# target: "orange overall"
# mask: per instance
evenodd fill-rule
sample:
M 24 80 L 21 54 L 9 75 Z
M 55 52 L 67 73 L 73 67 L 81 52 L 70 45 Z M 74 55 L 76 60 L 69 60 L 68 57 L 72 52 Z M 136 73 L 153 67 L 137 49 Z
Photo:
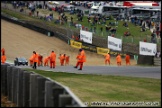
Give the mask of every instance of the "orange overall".
M 67 56 L 66 55 L 65 61 L 65 65 L 69 65 L 69 58 L 71 57 Z
M 50 57 L 50 68 L 55 68 L 56 64 L 56 61 L 55 63 L 56 59 L 56 54 L 53 52 L 51 52 Z
M 76 65 L 77 68 L 80 64 L 80 69 L 81 71 L 83 67 L 83 63 L 86 62 L 86 56 L 84 50 L 81 51 L 79 56 L 76 57 L 78 57 L 78 61 Z
M 33 54 L 33 62 L 39 63 L 38 62 L 38 54 L 36 53 L 37 54 Z
M 6 61 L 6 56 L 3 54 L 1 57 L 1 63 L 5 63 Z
M 105 57 L 105 66 L 108 62 L 110 66 L 110 54 L 106 54 Z
M 120 54 L 118 55 L 117 55 L 116 59 L 118 67 L 119 66 L 121 66 L 121 58 Z
M 32 66 L 34 62 L 33 63 L 33 59 L 34 55 L 32 55 L 29 60 L 30 64 L 30 66 Z
M 126 65 L 130 65 L 130 56 L 127 54 L 125 57 Z
M 48 66 L 48 62 L 49 58 L 48 56 L 44 58 L 44 66 Z
M 40 54 L 38 57 L 38 66 L 42 66 L 42 60 L 43 58 Z

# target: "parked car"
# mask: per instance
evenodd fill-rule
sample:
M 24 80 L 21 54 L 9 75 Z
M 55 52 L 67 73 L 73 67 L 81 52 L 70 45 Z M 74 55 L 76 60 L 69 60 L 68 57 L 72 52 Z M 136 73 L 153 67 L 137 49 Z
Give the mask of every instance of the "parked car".
M 22 57 L 17 58 L 17 56 L 14 61 L 14 65 L 16 66 L 16 65 L 20 66 L 18 65 L 27 65 L 28 67 L 28 62 L 26 58 Z
M 48 1 L 47 6 L 50 11 L 53 11 L 51 10 L 55 11 L 56 6 L 60 5 L 56 2 L 55 4 L 54 0 L 52 3 L 52 1 Z
M 65 12 L 69 12 L 75 8 L 76 9 L 74 5 L 66 5 L 68 6 L 64 6 L 63 8 Z

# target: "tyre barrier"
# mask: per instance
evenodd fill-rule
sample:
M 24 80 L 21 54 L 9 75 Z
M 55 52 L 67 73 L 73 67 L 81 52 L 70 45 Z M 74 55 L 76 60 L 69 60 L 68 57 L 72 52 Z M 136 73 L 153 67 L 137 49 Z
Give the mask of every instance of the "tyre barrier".
M 27 71 L 17 67 L 13 66 L 9 64 L 5 63 L 6 64 L 1 64 L 1 95 L 8 96 L 8 100 L 14 103 L 18 107 L 70 107 L 68 106 L 75 107 L 86 107 L 80 100 L 80 99 L 71 92 L 69 88 L 55 81 L 51 80 L 51 79 L 40 75 L 36 73 Z
M 154 66 L 161 66 L 161 58 L 158 58 L 154 57 Z

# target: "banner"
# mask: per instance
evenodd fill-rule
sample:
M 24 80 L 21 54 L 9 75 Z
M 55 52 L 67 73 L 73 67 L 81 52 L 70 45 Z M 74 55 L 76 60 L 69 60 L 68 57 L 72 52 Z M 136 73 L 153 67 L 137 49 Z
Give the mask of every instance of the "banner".
M 110 49 L 97 47 L 97 54 L 105 55 L 106 54 L 110 52 Z
M 72 47 L 80 49 L 82 47 L 82 43 L 72 40 L 70 40 L 70 44 Z
M 96 46 L 91 45 L 87 43 L 82 43 L 82 48 L 89 51 L 97 53 L 97 51 Z
M 120 39 L 115 38 L 110 36 L 108 36 L 108 48 L 115 50 L 121 51 L 122 49 L 122 40 Z
M 126 53 L 115 51 L 110 50 L 109 54 L 110 52 L 110 55 L 117 56 L 118 54 L 119 52 L 121 56 L 121 57 L 125 57 L 126 55 Z
M 82 40 L 84 42 L 92 44 L 92 32 L 91 32 L 80 30 L 80 40 Z
M 139 45 L 140 43 L 139 48 L 139 54 L 142 55 L 146 55 L 155 56 L 155 55 L 157 51 L 157 44 L 150 43 L 144 42 L 140 42 Z

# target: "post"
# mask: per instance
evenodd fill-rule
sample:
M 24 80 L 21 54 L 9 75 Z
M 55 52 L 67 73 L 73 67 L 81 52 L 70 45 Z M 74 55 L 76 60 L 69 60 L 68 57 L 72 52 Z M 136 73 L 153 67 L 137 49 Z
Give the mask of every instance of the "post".
M 13 67 L 12 66 L 8 66 L 7 69 L 7 88 L 8 100 L 11 101 L 12 99 L 12 75 L 13 77 L 12 72 L 13 74 L 12 69 Z
M 29 107 L 38 107 L 37 104 L 37 97 L 38 99 L 37 92 L 38 87 L 37 83 L 38 85 L 38 80 L 37 79 L 38 75 L 34 74 L 31 74 L 30 77 L 30 96 Z
M 17 106 L 19 107 L 23 107 L 23 75 L 24 71 L 20 69 L 19 69 L 18 73 L 18 77 L 17 84 L 18 84 L 17 91 Z
M 54 107 L 54 101 L 53 100 L 54 98 L 52 94 L 54 94 L 52 92 L 53 90 L 54 82 L 50 81 L 45 81 L 45 107 Z
M 54 87 L 53 90 L 54 101 L 53 99 L 54 103 L 54 107 L 59 107 L 59 95 L 62 94 L 63 94 L 64 90 L 64 88 L 60 87 Z
M 8 83 L 7 78 L 7 66 L 10 66 L 6 64 L 1 64 L 1 94 L 5 96 L 9 95 L 8 94 L 7 89 L 7 81 Z
M 19 68 L 13 67 L 13 73 L 12 86 L 12 102 L 15 104 L 17 104 L 17 90 L 18 82 L 17 84 L 18 80 L 17 82 L 18 78 L 18 74 Z
M 60 94 L 59 97 L 59 107 L 66 107 L 66 105 L 72 105 L 72 97 L 70 95 L 66 94 Z
M 29 107 L 29 102 L 30 96 L 29 98 L 30 94 L 30 74 L 32 73 L 25 71 L 24 70 L 23 77 L 23 107 Z
M 40 107 L 45 107 L 45 95 L 44 97 L 45 93 L 45 83 L 46 79 L 42 77 L 37 77 L 37 86 L 38 84 L 37 93 L 37 97 L 38 95 L 37 102 L 37 106 Z

